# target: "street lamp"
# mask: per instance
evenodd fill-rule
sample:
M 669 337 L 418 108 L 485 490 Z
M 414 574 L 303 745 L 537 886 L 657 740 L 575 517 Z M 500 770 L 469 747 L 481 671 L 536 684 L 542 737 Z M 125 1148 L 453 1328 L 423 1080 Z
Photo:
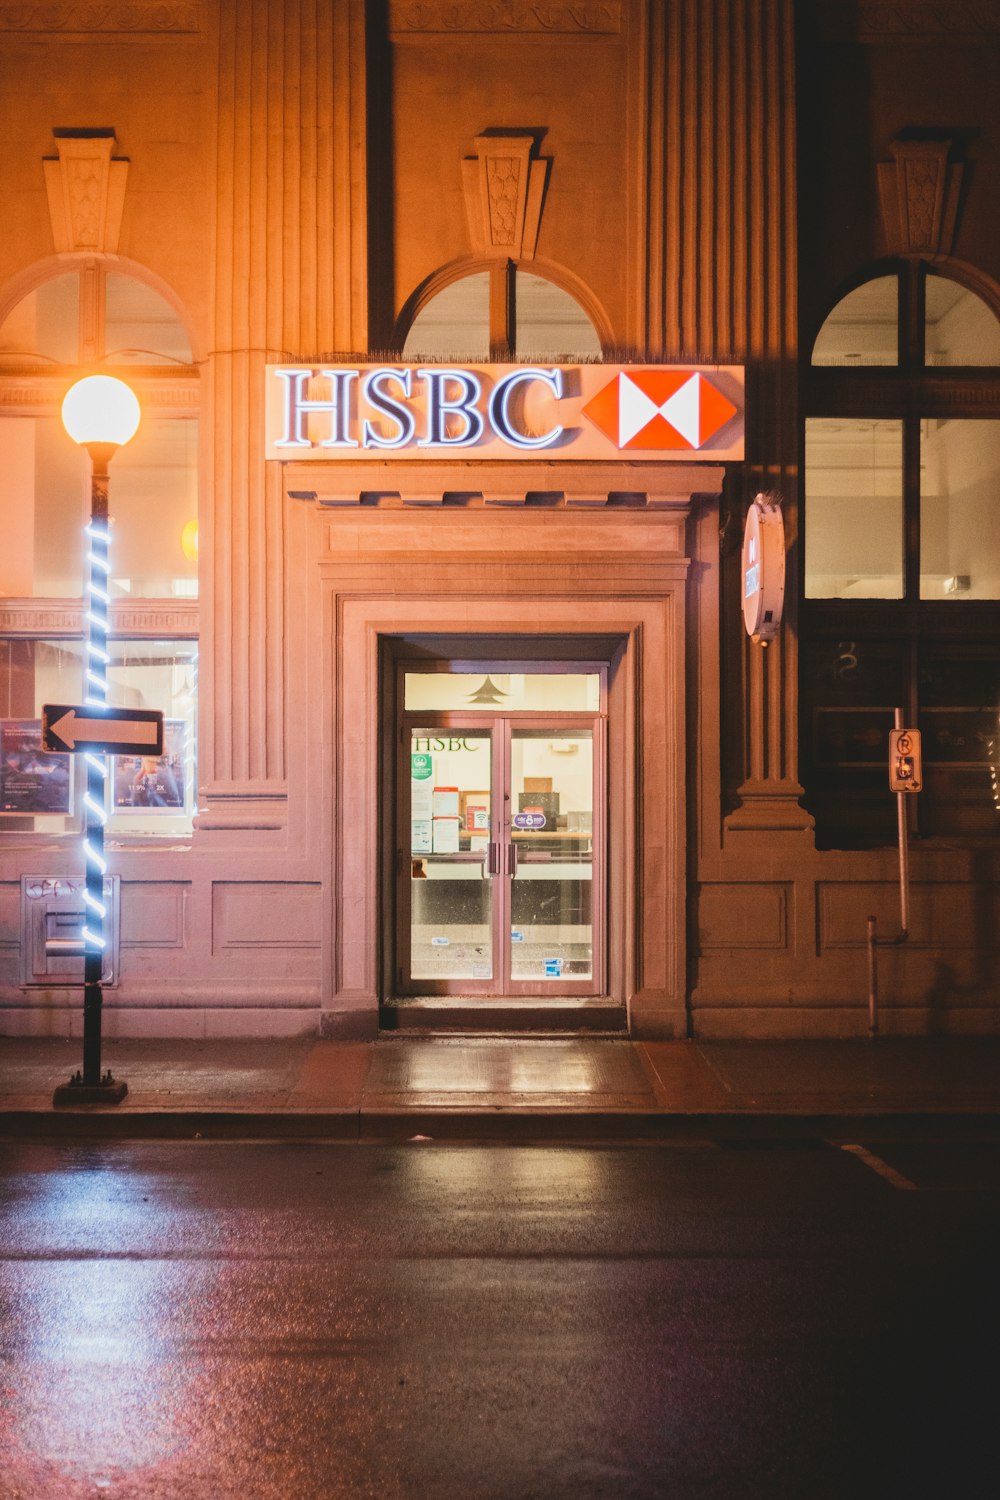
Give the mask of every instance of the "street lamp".
M 87 527 L 89 575 L 86 615 L 87 624 L 85 700 L 92 710 L 107 709 L 107 684 L 110 583 L 108 506 L 109 464 L 118 449 L 135 435 L 141 414 L 136 395 L 124 382 L 104 374 L 82 378 L 71 387 L 62 404 L 62 419 L 69 436 L 88 451 L 92 464 L 90 521 Z M 87 783 L 84 799 L 85 919 L 83 931 L 84 997 L 83 1071 L 55 1091 L 55 1103 L 120 1102 L 127 1092 L 127 1084 L 101 1072 L 102 975 L 107 911 L 104 895 L 107 755 L 86 751 Z

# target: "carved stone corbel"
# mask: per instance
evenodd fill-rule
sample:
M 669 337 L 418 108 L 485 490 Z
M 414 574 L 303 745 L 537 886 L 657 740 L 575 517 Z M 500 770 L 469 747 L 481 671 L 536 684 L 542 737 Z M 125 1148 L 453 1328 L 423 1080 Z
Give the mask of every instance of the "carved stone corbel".
M 53 131 L 59 155 L 43 161 L 54 243 L 57 253 L 86 252 L 102 254 L 117 254 L 128 168 L 128 159 L 112 157 L 116 142 L 112 131 L 88 132 L 58 130 Z
M 962 166 L 947 161 L 952 144 L 949 139 L 923 140 L 897 140 L 890 143 L 893 161 L 878 164 L 878 186 L 888 253 L 893 256 L 938 256 L 950 253 L 954 239 Z
M 535 138 L 529 134 L 484 134 L 475 139 L 477 155 L 462 161 L 463 187 L 473 253 L 479 256 L 519 260 L 532 260 L 535 251 L 549 160 L 531 158 Z

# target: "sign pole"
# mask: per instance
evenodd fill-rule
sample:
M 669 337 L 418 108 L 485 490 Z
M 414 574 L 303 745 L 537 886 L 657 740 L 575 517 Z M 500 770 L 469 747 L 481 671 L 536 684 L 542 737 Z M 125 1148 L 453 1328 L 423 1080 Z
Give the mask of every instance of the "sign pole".
M 908 940 L 910 925 L 910 902 L 907 795 L 917 793 L 922 789 L 922 757 L 919 731 L 904 728 L 902 708 L 896 707 L 894 711 L 894 726 L 889 739 L 889 784 L 897 799 L 900 913 L 900 932 L 892 938 L 879 938 L 877 934 L 877 918 L 873 914 L 868 917 L 869 1035 L 873 1040 L 879 1035 L 879 1007 L 877 961 L 878 946 L 899 946 Z
M 86 862 L 84 944 L 83 1071 L 55 1090 L 54 1105 L 97 1102 L 118 1103 L 127 1095 L 127 1083 L 114 1080 L 110 1069 L 102 1075 L 102 1022 L 106 908 L 104 878 L 107 867 L 104 850 L 108 757 L 95 746 L 85 752 L 87 770 L 85 795 L 84 850 Z M 91 516 L 87 529 L 89 569 L 85 679 L 85 701 L 91 711 L 106 712 L 109 617 L 109 579 L 108 464 L 115 445 L 90 442 L 87 446 L 92 461 Z
M 106 796 L 107 756 L 86 752 L 87 778 L 85 829 L 86 876 L 85 901 L 88 910 L 84 927 L 85 957 L 83 1063 L 83 1086 L 101 1087 L 102 989 L 106 909 L 104 900 Z M 90 566 L 86 678 L 87 684 L 86 702 L 99 706 L 107 706 L 107 651 L 109 591 L 108 461 L 92 454 L 91 520 L 88 529 Z M 112 1086 L 110 1069 L 105 1082 Z

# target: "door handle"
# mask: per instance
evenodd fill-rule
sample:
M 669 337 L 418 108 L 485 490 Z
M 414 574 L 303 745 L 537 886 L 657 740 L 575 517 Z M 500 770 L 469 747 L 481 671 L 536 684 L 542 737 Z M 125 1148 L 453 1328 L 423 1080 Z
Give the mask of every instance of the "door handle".
M 518 858 L 517 846 L 512 840 L 507 846 L 507 862 L 506 866 L 507 872 L 511 877 L 517 876 Z
M 484 873 L 488 876 L 500 875 L 500 844 L 492 841 L 486 845 L 485 866 Z

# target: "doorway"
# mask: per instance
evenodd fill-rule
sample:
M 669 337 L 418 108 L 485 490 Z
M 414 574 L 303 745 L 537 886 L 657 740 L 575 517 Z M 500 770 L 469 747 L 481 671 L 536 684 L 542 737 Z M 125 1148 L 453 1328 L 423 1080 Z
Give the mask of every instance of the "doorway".
M 401 996 L 459 995 L 487 1003 L 514 997 L 565 999 L 607 995 L 607 663 L 497 662 L 460 665 L 397 661 L 396 692 L 396 992 Z

